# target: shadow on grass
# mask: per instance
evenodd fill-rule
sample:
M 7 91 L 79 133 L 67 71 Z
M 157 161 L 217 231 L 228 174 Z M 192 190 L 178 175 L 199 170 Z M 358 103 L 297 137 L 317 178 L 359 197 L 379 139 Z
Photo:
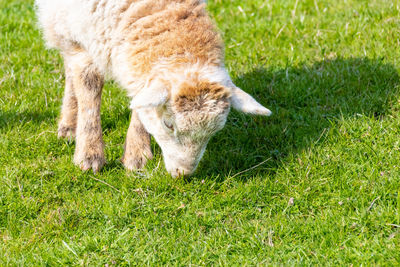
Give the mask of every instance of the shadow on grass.
M 225 129 L 210 141 L 206 154 L 196 175 L 199 180 L 211 175 L 217 180 L 222 179 L 229 173 L 234 174 L 252 167 L 268 158 L 272 159 L 260 166 L 237 177 L 245 180 L 256 174 L 273 174 L 289 154 L 296 153 L 316 142 L 332 122 L 340 118 L 348 118 L 361 114 L 381 119 L 388 113 L 394 102 L 398 100 L 400 78 L 396 70 L 392 65 L 383 63 L 380 59 L 353 58 L 351 59 L 342 59 L 326 60 L 310 66 L 304 66 L 299 68 L 291 67 L 286 69 L 276 70 L 261 68 L 237 77 L 234 82 L 246 91 L 252 94 L 255 98 L 273 111 L 273 115 L 269 118 L 257 117 L 252 117 L 234 112 L 230 115 Z
M 53 122 L 57 116 L 57 115 L 50 111 L 42 111 L 38 112 L 26 111 L 19 112 L 5 111 L 0 110 L 0 130 L 4 128 L 10 127 L 14 127 L 28 123 L 32 123 L 38 125 L 45 121 L 47 121 L 53 123 Z
M 257 174 L 266 175 L 273 175 L 288 155 L 296 153 L 317 142 L 332 122 L 343 117 L 345 119 L 361 114 L 381 119 L 386 115 L 397 100 L 400 92 L 400 78 L 394 66 L 383 63 L 380 59 L 354 58 L 321 61 L 311 66 L 291 67 L 280 69 L 259 68 L 233 79 L 237 85 L 254 96 L 258 101 L 273 111 L 273 115 L 267 118 L 258 116 L 250 116 L 233 111 L 229 117 L 226 127 L 211 140 L 202 161 L 193 179 L 203 179 L 211 177 L 219 181 L 223 180 L 229 173 L 232 175 L 248 169 L 269 158 L 271 159 L 260 166 L 242 174 L 236 178 L 245 180 Z M 45 121 L 54 122 L 58 115 L 50 111 L 36 112 L 5 112 L 0 110 L 0 129 L 28 123 L 39 124 Z M 117 120 L 112 116 L 102 115 L 103 130 L 119 128 L 118 119 L 129 121 L 130 111 L 126 108 L 119 116 Z M 105 167 L 107 169 L 123 167 L 117 161 Z M 161 153 L 159 149 L 155 153 Z

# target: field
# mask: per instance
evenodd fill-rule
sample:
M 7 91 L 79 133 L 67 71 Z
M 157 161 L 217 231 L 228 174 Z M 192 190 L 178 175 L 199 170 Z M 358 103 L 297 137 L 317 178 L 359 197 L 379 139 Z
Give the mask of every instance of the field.
M 174 179 L 166 173 L 159 147 L 152 141 L 155 157 L 141 173 L 127 173 L 120 162 L 130 114 L 126 94 L 114 82 L 107 83 L 103 94 L 102 123 L 106 149 L 107 165 L 99 174 L 85 173 L 71 163 L 75 145 L 72 141 L 57 139 L 57 124 L 63 92 L 64 77 L 62 60 L 58 52 L 46 49 L 36 25 L 35 12 L 32 0 L 0 0 L 0 266 L 121 265 L 212 265 L 235 266 L 270 265 L 381 265 L 394 266 L 400 264 L 400 2 L 384 0 L 251 0 L 209 0 L 208 9 L 222 33 L 226 44 L 226 65 L 235 83 L 273 111 L 272 117 L 253 117 L 234 112 L 230 114 L 226 127 L 212 139 L 195 175 L 188 179 Z

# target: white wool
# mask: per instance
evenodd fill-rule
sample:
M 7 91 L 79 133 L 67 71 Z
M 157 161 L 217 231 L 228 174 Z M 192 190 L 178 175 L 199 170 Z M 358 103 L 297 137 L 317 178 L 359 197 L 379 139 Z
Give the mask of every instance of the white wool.
M 128 90 L 128 94 L 132 97 L 144 88 L 149 87 L 149 82 L 155 79 L 153 77 L 164 78 L 172 78 L 178 82 L 184 81 L 191 72 L 196 73 L 203 73 L 204 78 L 208 78 L 212 81 L 226 85 L 230 85 L 230 78 L 223 67 L 212 67 L 195 64 L 188 66 L 183 66 L 172 73 L 168 68 L 168 63 L 171 59 L 162 60 L 154 66 L 153 70 L 145 77 L 135 74 L 130 67 L 126 57 L 127 53 L 128 44 L 124 42 L 124 37 L 119 29 L 122 20 L 121 15 L 121 10 L 128 5 L 133 9 L 137 6 L 144 4 L 150 0 L 135 1 L 129 0 L 36 0 L 39 22 L 43 30 L 47 45 L 51 48 L 60 48 L 64 51 L 68 51 L 69 47 L 75 42 L 84 48 L 90 55 L 94 63 L 103 74 L 110 78 L 117 80 L 124 88 Z M 60 43 L 60 40 L 68 40 L 68 43 Z M 90 12 L 95 8 L 96 12 Z
M 45 38 L 49 47 L 60 47 L 59 40 L 61 35 L 63 40 L 69 40 L 80 44 L 88 52 L 99 69 L 104 73 L 108 73 L 110 69 L 110 63 L 112 51 L 119 39 L 114 37 L 117 35 L 117 28 L 119 21 L 120 10 L 128 1 L 86 0 L 36 0 L 36 4 L 38 8 L 38 14 L 39 22 L 44 30 Z M 97 5 L 96 13 L 89 12 Z M 67 46 L 71 44 L 64 44 L 67 50 Z

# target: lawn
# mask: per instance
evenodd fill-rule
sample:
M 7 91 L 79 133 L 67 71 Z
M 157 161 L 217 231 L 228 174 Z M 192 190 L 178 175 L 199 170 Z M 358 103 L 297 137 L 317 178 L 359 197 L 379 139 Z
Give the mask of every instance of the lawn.
M 57 124 L 63 92 L 63 65 L 59 52 L 46 49 L 36 25 L 33 0 L 0 0 L 0 266 L 121 265 L 214 265 L 231 266 L 272 265 L 400 265 L 400 2 L 384 0 L 282 0 L 270 1 L 209 0 L 208 9 L 220 29 L 226 44 L 226 65 L 235 83 L 273 111 L 272 117 L 253 117 L 234 112 L 230 114 L 226 127 L 212 139 L 195 175 L 189 179 L 174 179 L 165 172 L 159 147 L 152 141 L 155 157 L 140 174 L 126 172 L 120 162 L 130 114 L 126 94 L 114 82 L 107 83 L 103 94 L 102 123 L 106 149 L 107 165 L 99 174 L 85 173 L 72 164 L 75 142 L 57 139 Z

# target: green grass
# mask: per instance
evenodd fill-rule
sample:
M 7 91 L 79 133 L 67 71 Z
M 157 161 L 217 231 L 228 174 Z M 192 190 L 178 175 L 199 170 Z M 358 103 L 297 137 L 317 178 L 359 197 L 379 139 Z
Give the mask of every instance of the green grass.
M 0 0 L 0 265 L 50 265 L 221 265 L 225 266 L 254 265 L 400 265 L 400 200 L 400 49 L 400 2 L 384 0 L 346 0 L 209 1 L 208 8 L 222 32 L 226 43 L 226 64 L 234 81 L 273 111 L 272 118 L 250 117 L 232 111 L 225 128 L 212 139 L 196 174 L 189 180 L 174 180 L 165 172 L 159 147 L 153 142 L 155 157 L 142 173 L 127 173 L 119 162 L 129 121 L 128 98 L 113 82 L 106 85 L 103 98 L 102 121 L 108 163 L 100 174 L 82 173 L 72 162 L 74 143 L 57 139 L 56 131 L 63 90 L 63 65 L 58 52 L 46 50 L 36 26 L 32 0 Z

